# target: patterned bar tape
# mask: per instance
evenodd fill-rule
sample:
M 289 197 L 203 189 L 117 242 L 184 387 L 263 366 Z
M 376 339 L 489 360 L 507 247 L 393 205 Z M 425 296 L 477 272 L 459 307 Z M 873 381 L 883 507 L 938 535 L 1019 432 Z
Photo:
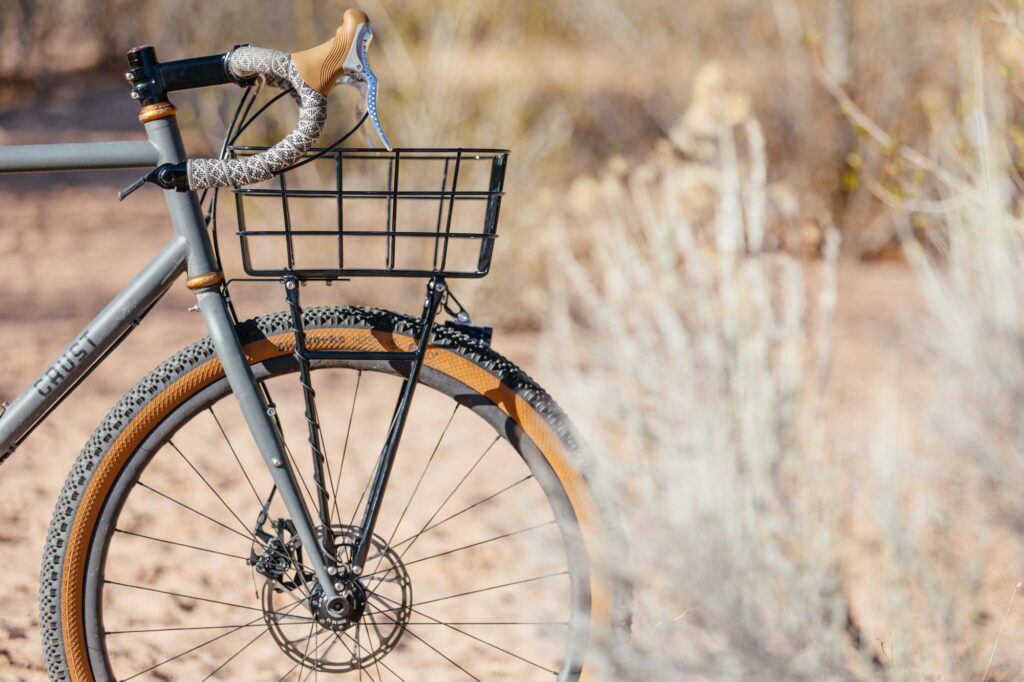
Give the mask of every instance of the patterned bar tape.
M 327 115 L 326 98 L 311 88 L 304 82 L 293 64 L 289 53 L 254 47 L 241 47 L 232 52 L 228 66 L 234 75 L 242 79 L 262 74 L 270 85 L 283 86 L 288 82 L 294 87 L 300 102 L 300 115 L 298 125 L 285 138 L 266 151 L 241 159 L 190 159 L 187 168 L 190 189 L 197 190 L 216 187 L 238 187 L 264 181 L 296 161 L 313 146 L 323 130 Z

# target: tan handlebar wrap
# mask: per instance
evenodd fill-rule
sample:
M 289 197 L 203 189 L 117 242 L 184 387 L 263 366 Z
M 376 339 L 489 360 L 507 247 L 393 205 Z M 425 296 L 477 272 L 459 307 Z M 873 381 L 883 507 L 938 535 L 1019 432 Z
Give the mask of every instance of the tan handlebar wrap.
M 322 95 L 327 96 L 335 86 L 338 78 L 346 72 L 359 70 L 360 64 L 355 50 L 357 37 L 362 26 L 369 23 L 367 15 L 360 10 L 350 9 L 345 12 L 341 24 L 332 38 L 318 46 L 304 51 L 292 54 L 292 61 L 304 81 L 313 89 Z

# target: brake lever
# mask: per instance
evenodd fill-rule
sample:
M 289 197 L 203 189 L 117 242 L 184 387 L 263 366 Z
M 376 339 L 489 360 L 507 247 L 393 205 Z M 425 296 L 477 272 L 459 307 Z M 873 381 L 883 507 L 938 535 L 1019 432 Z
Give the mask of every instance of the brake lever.
M 372 27 L 367 22 L 362 27 L 356 38 L 358 63 L 352 70 L 337 79 L 338 84 L 345 84 L 355 86 L 359 91 L 366 111 L 382 143 L 388 151 L 392 151 L 393 147 L 384 131 L 379 118 L 378 105 L 379 80 L 370 66 L 367 55 L 367 48 L 373 37 Z
M 354 113 L 356 120 L 362 122 L 363 119 L 369 117 L 366 107 L 367 92 L 368 88 L 365 81 L 355 78 L 348 74 L 345 74 L 337 79 L 337 83 L 350 86 L 357 90 L 359 94 L 354 107 Z M 359 125 L 359 132 L 367 147 L 371 148 L 375 147 L 375 141 L 365 126 Z

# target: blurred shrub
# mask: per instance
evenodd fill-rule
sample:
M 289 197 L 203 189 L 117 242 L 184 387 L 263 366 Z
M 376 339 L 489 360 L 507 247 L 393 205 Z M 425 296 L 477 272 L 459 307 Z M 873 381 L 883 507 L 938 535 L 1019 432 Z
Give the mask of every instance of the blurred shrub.
M 824 229 L 824 263 L 813 273 L 772 235 L 782 215 L 768 183 L 762 129 L 743 104 L 743 95 L 726 87 L 717 65 L 702 69 L 693 106 L 676 128 L 672 145 L 640 165 L 621 163 L 574 185 L 572 208 L 557 221 L 550 286 L 556 301 L 545 348 L 555 349 L 552 366 L 572 389 L 569 399 L 596 451 L 593 479 L 602 497 L 617 502 L 629 534 L 628 560 L 616 551 L 612 570 L 633 586 L 637 612 L 633 638 L 608 637 L 605 679 L 814 679 L 847 677 L 847 658 L 861 656 L 847 634 L 849 604 L 841 589 L 836 523 L 837 461 L 823 443 L 822 393 L 828 369 L 838 236 L 833 227 Z
M 912 141 L 924 132 L 922 112 L 913 109 L 914 95 L 925 82 L 949 89 L 952 37 L 985 0 L 867 0 L 863 2 L 795 0 L 700 2 L 693 0 L 576 0 L 556 3 L 458 0 L 440 5 L 402 0 L 260 2 L 180 0 L 11 0 L 0 5 L 0 81 L 46 92 L 48 79 L 102 67 L 119 74 L 125 49 L 140 43 L 153 43 L 164 60 L 218 52 L 244 41 L 293 51 L 325 40 L 346 8 L 356 3 L 372 17 L 379 35 L 372 56 L 384 79 L 383 117 L 401 144 L 498 144 L 515 148 L 520 168 L 530 168 L 529 186 L 545 186 L 553 176 L 562 180 L 618 154 L 641 156 L 676 123 L 677 113 L 689 105 L 690 81 L 698 65 L 715 58 L 749 92 L 765 131 L 767 153 L 775 168 L 809 197 L 827 197 L 835 188 L 847 149 L 832 106 L 811 80 L 801 45 L 806 35 L 823 32 L 833 39 L 835 7 L 850 7 L 844 30 L 851 36 L 843 67 L 862 102 L 886 125 L 900 124 L 899 137 Z M 828 208 L 828 201 L 808 198 L 810 211 Z

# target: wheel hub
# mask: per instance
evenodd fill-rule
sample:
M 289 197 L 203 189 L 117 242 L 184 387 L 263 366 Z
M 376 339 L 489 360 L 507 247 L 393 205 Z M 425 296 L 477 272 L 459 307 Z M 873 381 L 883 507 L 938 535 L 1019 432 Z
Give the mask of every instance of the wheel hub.
M 363 669 L 382 659 L 395 648 L 403 635 L 411 616 L 412 586 L 408 573 L 397 552 L 378 536 L 373 536 L 367 571 L 361 576 L 349 575 L 339 576 L 336 582 L 337 597 L 326 599 L 313 573 L 301 567 L 304 561 L 297 546 L 282 543 L 291 548 L 290 567 L 283 577 L 268 576 L 262 590 L 262 604 L 264 619 L 274 640 L 287 656 L 305 668 L 328 673 L 342 673 Z M 360 534 L 359 527 L 338 525 L 333 528 L 339 567 L 348 565 Z
M 360 620 L 365 610 L 367 595 L 364 586 L 357 580 L 349 578 L 341 582 L 345 589 L 338 596 L 331 599 L 324 599 L 322 593 L 314 594 L 312 601 L 314 618 L 324 628 L 334 630 L 346 630 Z

